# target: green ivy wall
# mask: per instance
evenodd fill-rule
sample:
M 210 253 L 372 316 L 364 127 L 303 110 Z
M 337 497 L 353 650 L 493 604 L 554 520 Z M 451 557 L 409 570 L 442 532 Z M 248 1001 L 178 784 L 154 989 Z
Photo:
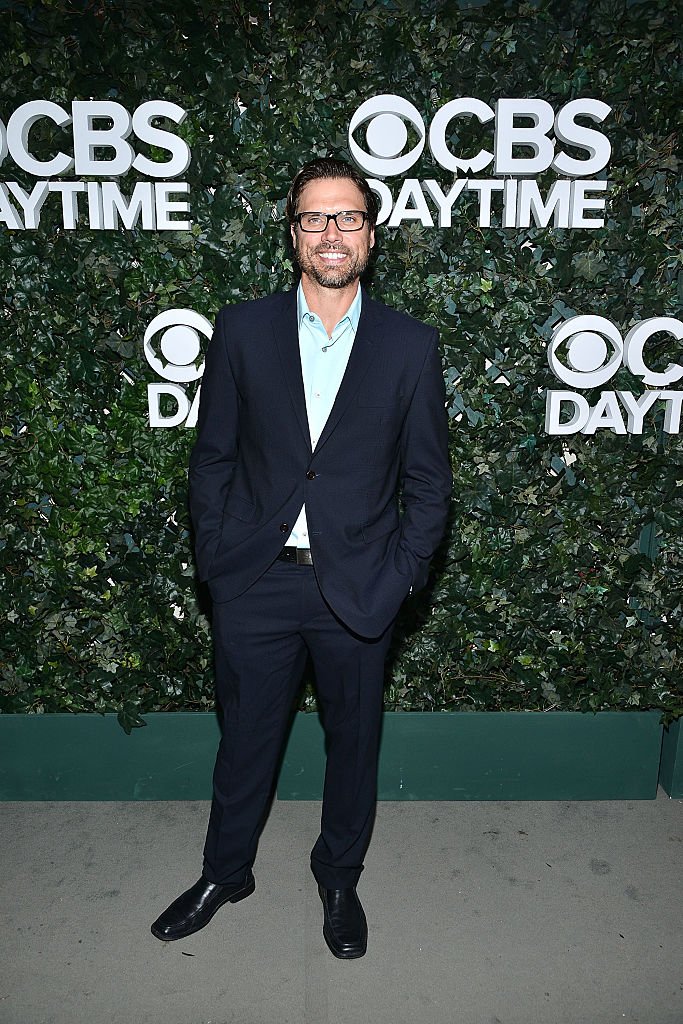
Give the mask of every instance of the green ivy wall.
M 675 129 L 680 107 L 680 44 L 670 1 L 574 0 L 569 4 L 371 0 L 277 3 L 211 0 L 71 3 L 31 1 L 0 5 L 0 119 L 30 99 L 115 99 L 131 111 L 147 99 L 170 99 L 189 111 L 178 133 L 191 145 L 191 232 L 62 230 L 57 203 L 46 203 L 39 231 L 0 230 L 3 276 L 0 560 L 1 564 L 0 709 L 4 711 L 116 711 L 127 729 L 147 710 L 211 708 L 213 699 L 208 603 L 195 579 L 189 530 L 186 469 L 193 429 L 149 429 L 146 385 L 155 378 L 142 353 L 142 334 L 154 314 L 185 306 L 213 319 L 220 306 L 291 286 L 292 268 L 282 216 L 289 179 L 304 160 L 330 153 L 347 157 L 347 124 L 362 100 L 385 91 L 405 96 L 428 121 L 447 100 L 459 97 L 542 97 L 557 109 L 572 98 L 592 96 L 614 107 L 603 127 L 612 144 L 607 222 L 601 230 L 477 227 L 475 196 L 460 200 L 452 229 L 428 229 L 414 223 L 382 230 L 371 287 L 373 295 L 439 327 L 451 405 L 451 448 L 456 478 L 449 534 L 435 561 L 434 585 L 403 614 L 397 633 L 386 707 L 423 710 L 659 708 L 670 718 L 681 712 L 683 448 L 651 415 L 642 436 L 576 435 L 569 441 L 576 460 L 567 466 L 562 439 L 543 433 L 545 390 L 555 385 L 544 354 L 553 326 L 561 317 L 590 312 L 606 316 L 625 334 L 632 323 L 656 315 L 678 315 L 683 294 L 681 207 Z M 413 174 L 448 184 L 448 175 L 425 153 Z M 34 182 L 6 158 L 0 176 L 30 188 Z M 53 155 L 54 143 L 36 128 L 32 140 L 36 154 Z M 670 340 L 663 338 L 651 361 L 661 368 L 671 359 Z M 608 387 L 631 389 L 638 382 L 622 369 Z M 462 149 L 484 137 L 462 123 Z

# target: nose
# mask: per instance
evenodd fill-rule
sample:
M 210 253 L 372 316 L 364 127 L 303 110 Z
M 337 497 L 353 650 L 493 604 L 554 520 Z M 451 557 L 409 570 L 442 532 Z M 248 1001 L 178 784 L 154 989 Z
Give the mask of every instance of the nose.
M 326 227 L 322 234 L 322 238 L 326 241 L 331 242 L 336 242 L 340 241 L 342 236 L 337 226 L 336 221 L 329 219 Z

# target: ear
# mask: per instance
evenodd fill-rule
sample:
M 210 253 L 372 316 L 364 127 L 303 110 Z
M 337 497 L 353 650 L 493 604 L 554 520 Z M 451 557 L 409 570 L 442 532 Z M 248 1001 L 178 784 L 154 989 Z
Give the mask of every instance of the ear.
M 290 230 L 292 241 L 293 246 L 296 250 L 297 241 L 295 225 L 290 225 Z
M 370 228 L 369 233 L 369 246 L 370 248 L 374 247 L 375 241 L 375 232 L 374 228 Z

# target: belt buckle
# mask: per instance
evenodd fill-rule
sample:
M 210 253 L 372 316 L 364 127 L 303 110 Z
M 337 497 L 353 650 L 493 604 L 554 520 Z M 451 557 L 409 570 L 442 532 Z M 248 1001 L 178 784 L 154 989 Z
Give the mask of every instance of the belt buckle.
M 296 564 L 301 565 L 312 566 L 313 562 L 310 549 L 306 549 L 296 548 Z

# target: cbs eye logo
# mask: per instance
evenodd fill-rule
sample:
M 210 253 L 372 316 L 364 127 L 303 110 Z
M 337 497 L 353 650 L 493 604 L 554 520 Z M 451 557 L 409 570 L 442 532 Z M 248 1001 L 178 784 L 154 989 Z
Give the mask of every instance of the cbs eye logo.
M 383 94 L 365 101 L 355 112 L 349 125 L 348 140 L 351 153 L 356 162 L 365 172 L 385 177 L 404 173 L 418 160 L 425 146 L 426 132 L 424 121 L 416 107 L 407 100 L 393 94 Z M 418 143 L 407 153 L 402 153 L 408 139 L 407 121 L 418 134 Z M 369 152 L 365 151 L 354 139 L 353 134 L 363 123 L 367 125 L 365 130 L 366 142 Z
M 662 370 L 656 370 L 646 363 L 645 349 L 655 335 L 668 335 L 679 343 L 683 338 L 683 323 L 672 317 L 654 317 L 635 324 L 623 338 L 615 325 L 603 316 L 581 315 L 570 319 L 555 329 L 547 350 L 548 362 L 555 377 L 573 389 L 590 389 L 602 386 L 614 376 L 623 364 L 649 388 L 638 396 L 627 390 L 603 391 L 592 407 L 583 395 L 573 390 L 548 390 L 546 394 L 546 410 L 545 429 L 548 434 L 565 435 L 580 432 L 591 435 L 599 428 L 607 428 L 618 434 L 643 434 L 644 415 L 659 401 L 664 403 L 663 431 L 672 434 L 679 434 L 683 399 L 683 391 L 665 390 L 683 377 L 683 365 L 671 362 Z M 561 415 L 566 409 L 570 411 L 569 420 Z M 560 352 L 564 347 L 564 356 L 560 359 Z
M 207 318 L 192 310 L 179 308 L 165 311 L 155 316 L 146 329 L 143 340 L 144 355 L 151 368 L 168 383 L 156 383 L 147 385 L 150 427 L 173 427 L 183 423 L 188 427 L 196 425 L 200 390 L 198 386 L 192 403 L 183 385 L 199 379 L 204 371 L 204 361 L 202 357 L 202 338 L 211 339 L 212 327 Z M 167 408 L 169 400 L 175 407 L 170 413 L 166 408 L 162 410 L 162 397 Z

